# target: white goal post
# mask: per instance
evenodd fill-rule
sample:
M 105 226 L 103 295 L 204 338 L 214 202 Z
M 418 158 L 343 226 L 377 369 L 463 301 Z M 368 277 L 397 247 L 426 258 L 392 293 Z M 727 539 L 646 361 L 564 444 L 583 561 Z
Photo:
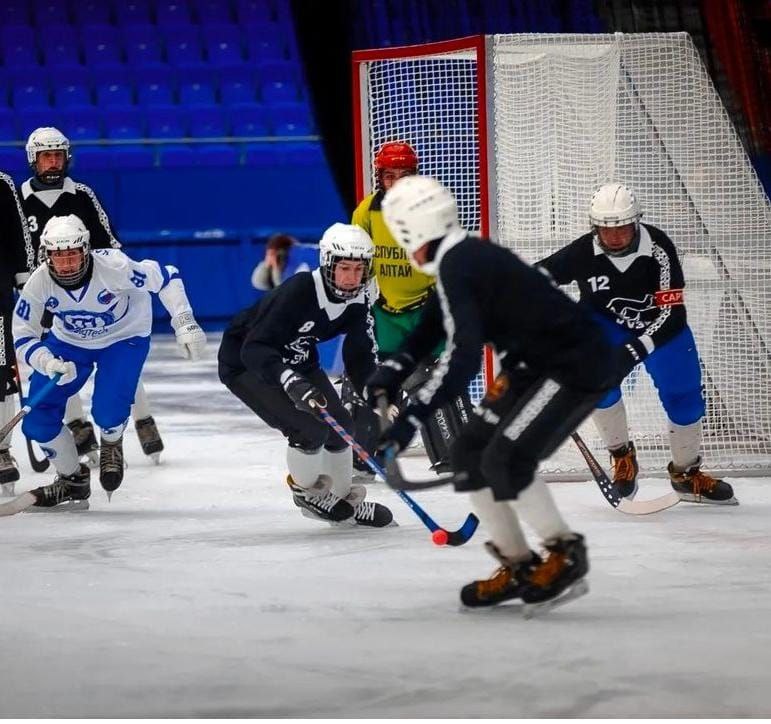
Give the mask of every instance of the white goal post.
M 457 194 L 463 225 L 511 248 L 532 263 L 589 230 L 587 214 L 590 195 L 603 181 L 625 181 L 640 198 L 645 220 L 665 230 L 677 245 L 685 271 L 687 315 L 699 348 L 707 410 L 704 425 L 704 465 L 709 471 L 738 475 L 767 474 L 771 469 L 771 206 L 692 42 L 687 33 L 617 34 L 588 35 L 525 34 L 481 36 L 419 46 L 358 51 L 352 56 L 357 190 L 360 198 L 373 186 L 372 156 L 383 141 L 406 140 L 417 149 L 421 172 L 438 177 Z M 667 420 L 647 373 L 639 366 L 623 385 L 631 432 L 644 475 L 664 474 L 669 458 Z M 568 442 L 543 469 L 553 478 L 586 477 L 583 460 Z M 606 454 L 591 421 L 581 427 L 582 436 L 601 460 Z

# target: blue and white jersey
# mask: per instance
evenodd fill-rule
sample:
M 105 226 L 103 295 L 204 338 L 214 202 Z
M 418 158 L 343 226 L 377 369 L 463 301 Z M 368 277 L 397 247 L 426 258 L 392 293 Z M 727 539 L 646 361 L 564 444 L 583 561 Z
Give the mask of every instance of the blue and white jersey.
M 172 316 L 191 311 L 178 271 L 174 266 L 162 266 L 154 260 L 134 261 L 118 249 L 98 249 L 91 252 L 92 268 L 83 287 L 76 289 L 65 289 L 51 277 L 47 265 L 43 264 L 33 272 L 20 295 L 15 308 L 13 320 L 13 332 L 17 354 L 31 364 L 30 357 L 42 344 L 40 338 L 43 330 L 40 321 L 44 311 L 48 310 L 53 316 L 52 332 L 58 340 L 86 349 L 102 349 L 116 342 L 137 336 L 146 337 L 151 333 L 152 316 L 151 293 L 158 293 L 164 305 Z

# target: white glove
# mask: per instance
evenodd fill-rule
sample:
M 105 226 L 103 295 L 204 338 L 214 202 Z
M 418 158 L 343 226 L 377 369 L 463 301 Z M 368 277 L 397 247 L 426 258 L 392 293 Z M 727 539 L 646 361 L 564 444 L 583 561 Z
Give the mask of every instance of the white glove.
M 61 374 L 61 377 L 57 380 L 57 385 L 62 386 L 74 381 L 77 375 L 77 369 L 75 363 L 71 361 L 65 361 L 61 358 L 53 357 L 51 354 L 51 358 L 45 363 L 44 370 L 45 375 L 52 378 L 57 374 Z
M 191 312 L 184 312 L 171 318 L 171 324 L 175 331 L 176 339 L 180 353 L 185 358 L 193 361 L 199 359 L 206 345 L 206 335 L 202 329 L 195 320 Z

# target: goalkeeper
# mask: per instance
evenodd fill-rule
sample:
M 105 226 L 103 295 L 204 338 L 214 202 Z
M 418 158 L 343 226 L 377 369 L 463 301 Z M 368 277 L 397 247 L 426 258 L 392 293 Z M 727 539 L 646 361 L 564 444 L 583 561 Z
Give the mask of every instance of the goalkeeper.
M 362 227 L 372 238 L 375 246 L 374 271 L 379 287 L 380 295 L 373 307 L 375 333 L 381 359 L 395 354 L 406 337 L 417 325 L 423 308 L 430 295 L 434 293 L 435 278 L 420 272 L 411 265 L 404 251 L 395 240 L 384 223 L 381 206 L 385 193 L 402 177 L 414 175 L 418 172 L 418 157 L 411 144 L 401 141 L 383 143 L 375 156 L 376 190 L 361 201 L 352 215 L 352 223 Z M 443 472 L 449 470 L 449 446 L 468 417 L 472 405 L 466 394 L 435 412 L 420 432 L 433 470 Z M 377 418 L 369 407 L 362 405 L 344 379 L 342 395 L 354 418 L 356 439 L 372 453 L 379 433 Z M 408 395 L 423 385 L 429 378 L 442 346 L 422 363 L 404 384 L 403 389 Z M 362 473 L 367 473 L 368 469 L 356 460 L 357 469 Z
M 611 341 L 618 343 L 630 342 L 636 353 L 638 362 L 643 362 L 655 385 L 669 421 L 669 438 L 672 461 L 667 465 L 672 487 L 684 501 L 717 504 L 737 504 L 731 485 L 701 470 L 702 419 L 705 413 L 699 358 L 693 335 L 687 321 L 684 303 L 684 276 L 674 244 L 662 230 L 640 222 L 642 214 L 638 200 L 630 189 L 618 182 L 600 186 L 591 199 L 589 217 L 592 230 L 538 263 L 560 285 L 577 282 L 582 300 L 590 304 Z M 634 443 L 630 438 L 625 408 L 620 387 L 615 387 L 599 402 L 593 418 L 612 459 L 614 484 L 621 495 L 630 499 L 636 494 L 638 466 Z

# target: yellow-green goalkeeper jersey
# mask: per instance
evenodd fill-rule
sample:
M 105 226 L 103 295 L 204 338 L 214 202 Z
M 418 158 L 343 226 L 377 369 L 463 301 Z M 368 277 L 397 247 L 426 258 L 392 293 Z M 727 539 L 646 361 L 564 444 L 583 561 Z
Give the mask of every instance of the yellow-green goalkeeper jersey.
M 380 303 L 387 311 L 400 312 L 416 307 L 424 301 L 435 282 L 434 278 L 417 271 L 410 263 L 405 252 L 391 235 L 384 221 L 381 208 L 384 192 L 380 190 L 363 199 L 352 214 L 352 223 L 361 226 L 371 237 L 375 246 L 374 269 L 380 291 Z

